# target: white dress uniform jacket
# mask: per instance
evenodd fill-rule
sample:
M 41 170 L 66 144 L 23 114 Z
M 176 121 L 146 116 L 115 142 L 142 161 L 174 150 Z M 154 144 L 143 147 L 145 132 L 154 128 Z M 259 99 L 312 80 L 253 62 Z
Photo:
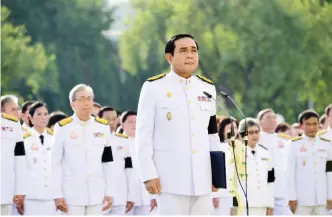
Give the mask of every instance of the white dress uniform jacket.
M 288 199 L 292 201 L 297 200 L 299 206 L 313 206 L 326 205 L 327 199 L 332 200 L 332 158 L 332 146 L 331 141 L 321 137 L 310 138 L 304 135 L 294 139 L 290 143 L 287 148 L 286 174 Z
M 162 194 L 163 193 L 193 196 L 206 195 L 211 193 L 212 180 L 211 173 L 210 150 L 218 150 L 219 142 L 219 138 L 217 134 L 216 117 L 216 108 L 215 101 L 207 98 L 203 93 L 204 90 L 215 98 L 216 94 L 215 87 L 211 81 L 201 76 L 192 76 L 186 80 L 172 71 L 170 73 L 158 75 L 149 79 L 144 84 L 141 91 L 138 108 L 136 135 L 136 144 L 139 148 L 139 159 L 143 182 L 151 179 L 160 178 Z
M 45 129 L 45 131 L 41 134 L 37 132 L 34 128 L 30 128 L 30 130 L 24 134 L 24 144 L 26 152 L 27 159 L 28 165 L 28 171 L 29 175 L 27 180 L 28 186 L 27 194 L 25 198 L 28 199 L 49 200 L 53 199 L 52 193 L 51 182 L 51 151 L 53 139 L 53 131 L 49 129 Z M 41 143 L 43 139 L 43 144 Z
M 248 145 L 247 150 L 247 168 L 248 180 L 247 178 L 249 210 L 252 208 L 274 208 L 274 171 L 272 165 L 272 160 L 269 152 L 266 147 L 260 145 L 256 145 L 255 149 L 251 149 Z M 235 196 L 238 202 L 240 215 L 245 211 L 246 201 L 245 196 L 241 187 L 240 182 L 245 190 L 246 189 L 245 180 L 245 146 L 241 144 L 237 144 L 238 147 L 236 147 L 235 154 L 236 164 L 240 179 L 239 180 L 236 174 L 234 157 L 232 148 L 230 148 L 229 161 L 229 173 L 230 175 L 229 180 L 229 184 L 232 192 Z
M 23 139 L 23 135 L 20 123 L 16 117 L 10 116 L 2 113 L 1 116 L 1 204 L 12 204 L 14 195 L 26 195 L 27 191 L 27 187 L 26 183 L 27 177 L 27 164 L 24 146 Z
M 107 121 L 99 118 L 95 118 L 91 117 L 87 122 L 82 122 L 75 114 L 71 117 L 60 121 L 55 127 L 52 154 L 52 186 L 54 191 L 53 195 L 54 199 L 59 198 L 64 198 L 67 204 L 71 206 L 89 206 L 101 204 L 103 200 L 104 196 L 114 196 L 116 186 L 115 181 L 118 171 L 113 160 L 113 154 L 115 154 L 115 149 L 111 146 L 112 140 Z

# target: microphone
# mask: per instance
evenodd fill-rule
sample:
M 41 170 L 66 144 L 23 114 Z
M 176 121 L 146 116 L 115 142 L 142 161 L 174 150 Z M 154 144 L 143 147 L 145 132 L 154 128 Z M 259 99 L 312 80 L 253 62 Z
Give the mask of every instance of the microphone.
M 246 184 L 246 201 L 247 215 L 249 215 L 249 209 L 247 195 L 247 176 L 247 154 L 248 136 L 248 131 L 247 126 L 246 117 L 243 113 L 242 111 L 235 102 L 232 97 L 229 96 L 226 92 L 222 91 L 220 91 L 220 94 L 231 101 L 232 103 L 237 109 L 240 113 L 244 119 L 245 125 L 244 139 L 245 147 L 245 164 Z
M 246 205 L 247 215 L 249 215 L 249 210 L 247 192 L 247 175 L 246 177 L 246 190 L 244 190 L 244 188 L 241 183 L 237 167 L 235 152 L 235 136 L 233 123 L 233 119 L 227 111 L 222 105 L 222 104 L 218 102 L 219 101 L 212 97 L 212 95 L 204 91 L 203 90 L 203 94 L 209 98 L 209 99 L 213 99 L 223 110 L 227 115 L 231 121 L 231 132 L 229 136 L 228 134 L 228 139 L 232 140 L 231 141 L 231 145 L 233 149 L 233 153 L 235 168 L 236 174 L 241 188 L 245 196 L 246 201 Z M 222 93 L 221 93 L 224 97 L 228 97 L 228 95 L 224 92 Z M 247 166 L 247 161 L 246 164 Z M 247 174 L 247 172 L 245 173 Z

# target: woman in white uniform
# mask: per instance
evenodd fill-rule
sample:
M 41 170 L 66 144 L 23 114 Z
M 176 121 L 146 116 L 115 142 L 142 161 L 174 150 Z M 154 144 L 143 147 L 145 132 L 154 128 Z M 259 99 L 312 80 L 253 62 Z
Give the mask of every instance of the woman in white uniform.
M 54 200 L 52 199 L 51 176 L 51 148 L 53 133 L 51 129 L 46 128 L 49 118 L 49 114 L 45 104 L 36 101 L 29 109 L 29 119 L 31 128 L 24 136 L 24 142 L 28 164 L 29 174 L 28 181 L 28 190 L 25 199 L 25 206 L 24 215 L 55 215 L 57 214 Z
M 222 215 L 227 216 L 231 214 L 232 201 L 233 201 L 232 195 L 229 192 L 229 188 L 225 189 L 219 189 L 219 191 L 218 192 L 214 192 L 211 194 L 213 207 L 212 206 L 211 215 Z M 234 134 L 237 138 L 238 132 L 238 123 L 236 120 L 232 120 L 229 118 L 225 118 L 220 122 L 219 127 L 219 132 L 218 132 L 220 140 L 220 146 L 222 150 L 225 154 L 226 159 L 227 159 L 229 147 L 230 147 L 227 140 L 227 134 L 231 132 L 231 124 L 233 121 L 234 133 Z M 226 170 L 226 175 L 228 174 Z

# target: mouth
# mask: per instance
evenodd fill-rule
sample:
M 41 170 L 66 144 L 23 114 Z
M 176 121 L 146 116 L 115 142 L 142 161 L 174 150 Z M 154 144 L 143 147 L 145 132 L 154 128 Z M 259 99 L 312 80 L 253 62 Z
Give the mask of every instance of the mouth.
M 194 63 L 192 62 L 188 62 L 190 63 L 185 63 L 185 65 L 194 65 Z

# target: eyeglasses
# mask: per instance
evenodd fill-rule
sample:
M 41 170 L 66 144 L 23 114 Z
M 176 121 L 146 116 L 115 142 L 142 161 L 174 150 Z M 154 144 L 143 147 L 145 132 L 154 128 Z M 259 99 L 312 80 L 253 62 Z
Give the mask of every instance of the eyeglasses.
M 81 98 L 77 98 L 72 101 L 85 102 L 92 102 L 93 100 L 93 98 L 91 97 L 86 98 L 84 97 L 79 97 Z
M 257 130 L 255 131 L 248 131 L 248 135 L 260 134 L 259 133 L 259 131 Z

